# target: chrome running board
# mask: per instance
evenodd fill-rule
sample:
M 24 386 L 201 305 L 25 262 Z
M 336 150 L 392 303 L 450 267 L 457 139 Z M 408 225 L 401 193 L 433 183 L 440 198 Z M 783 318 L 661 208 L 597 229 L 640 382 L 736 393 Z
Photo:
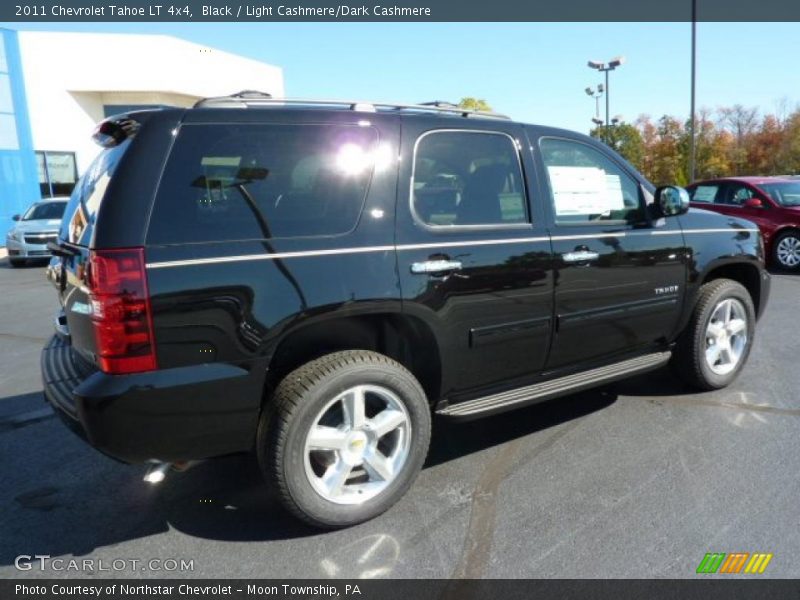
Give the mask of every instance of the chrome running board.
M 447 417 L 465 419 L 482 416 L 494 412 L 501 412 L 567 394 L 593 387 L 597 385 L 660 367 L 669 360 L 672 352 L 666 351 L 646 355 L 582 372 L 495 394 L 453 404 L 441 409 L 436 413 Z

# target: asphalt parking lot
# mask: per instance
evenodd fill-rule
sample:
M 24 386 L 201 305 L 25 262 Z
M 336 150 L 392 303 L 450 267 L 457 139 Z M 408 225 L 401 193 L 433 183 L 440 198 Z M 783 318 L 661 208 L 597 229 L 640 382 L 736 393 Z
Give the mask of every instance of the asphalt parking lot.
M 0 261 L 0 527 L 0 578 L 17 577 L 314 577 L 695 577 L 695 569 L 706 552 L 772 552 L 774 556 L 763 577 L 800 577 L 800 477 L 800 425 L 798 311 L 800 276 L 774 274 L 771 302 L 759 327 L 750 362 L 733 387 L 714 393 L 689 393 L 664 370 L 597 390 L 470 424 L 436 423 L 430 457 L 414 488 L 396 507 L 375 520 L 344 531 L 320 533 L 293 520 L 271 498 L 252 459 L 240 456 L 204 463 L 155 487 L 142 483 L 143 467 L 122 465 L 94 451 L 69 432 L 43 403 L 38 364 L 39 351 L 50 333 L 57 297 L 44 278 L 42 266 L 11 270 L 4 259 Z M 18 571 L 14 565 L 17 555 L 37 555 L 93 561 L 94 571 L 37 569 Z M 150 559 L 193 561 L 191 572 L 141 570 Z M 99 571 L 99 558 L 107 569 L 114 560 L 141 561 L 133 570 Z

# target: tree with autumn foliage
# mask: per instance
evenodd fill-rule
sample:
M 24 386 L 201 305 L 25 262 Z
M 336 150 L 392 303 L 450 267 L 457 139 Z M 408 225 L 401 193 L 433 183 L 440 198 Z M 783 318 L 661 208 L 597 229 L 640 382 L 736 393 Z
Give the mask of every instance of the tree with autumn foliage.
M 704 108 L 697 111 L 695 123 L 695 179 L 742 175 L 775 175 L 800 173 L 800 106 L 792 112 L 780 109 L 772 113 L 763 114 L 754 108 L 736 105 L 713 110 Z M 673 184 L 688 185 L 690 142 L 690 124 L 667 114 L 656 120 L 647 115 L 641 115 L 633 124 L 621 123 L 610 127 L 608 133 L 603 126 L 593 130 L 590 135 L 602 140 L 608 139 L 607 143 L 627 159 L 656 185 Z

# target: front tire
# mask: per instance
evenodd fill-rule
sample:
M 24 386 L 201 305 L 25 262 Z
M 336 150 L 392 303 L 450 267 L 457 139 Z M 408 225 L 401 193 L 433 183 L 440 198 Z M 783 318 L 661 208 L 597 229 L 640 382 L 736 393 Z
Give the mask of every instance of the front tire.
M 736 378 L 746 362 L 751 349 L 755 331 L 755 308 L 748 292 L 740 283 L 727 279 L 717 279 L 704 284 L 700 289 L 697 302 L 688 325 L 681 335 L 673 353 L 672 366 L 678 376 L 691 385 L 702 390 L 712 390 L 726 387 Z
M 287 509 L 298 517 L 318 527 L 333 528 L 354 525 L 383 513 L 403 496 L 418 475 L 427 454 L 431 430 L 430 408 L 424 392 L 414 376 L 400 364 L 380 354 L 369 351 L 342 351 L 323 356 L 289 373 L 278 386 L 269 404 L 263 411 L 257 437 L 257 452 L 261 469 Z
M 18 268 L 24 265 L 26 260 L 22 259 L 13 259 L 9 257 L 8 260 L 10 267 L 14 268 Z
M 790 271 L 796 271 L 800 269 L 800 232 L 794 231 L 789 231 L 781 234 L 774 240 L 773 247 L 772 256 L 774 264 L 782 269 Z

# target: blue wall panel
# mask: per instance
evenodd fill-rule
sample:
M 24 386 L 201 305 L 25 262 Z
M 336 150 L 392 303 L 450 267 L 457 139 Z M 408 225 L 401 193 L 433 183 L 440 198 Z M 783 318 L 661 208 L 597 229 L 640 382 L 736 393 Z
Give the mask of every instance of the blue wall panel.
M 23 212 L 29 205 L 41 198 L 38 180 L 38 174 L 27 107 L 18 40 L 16 31 L 0 29 L 0 246 L 5 246 L 5 234 L 13 224 L 11 217 L 15 214 Z

